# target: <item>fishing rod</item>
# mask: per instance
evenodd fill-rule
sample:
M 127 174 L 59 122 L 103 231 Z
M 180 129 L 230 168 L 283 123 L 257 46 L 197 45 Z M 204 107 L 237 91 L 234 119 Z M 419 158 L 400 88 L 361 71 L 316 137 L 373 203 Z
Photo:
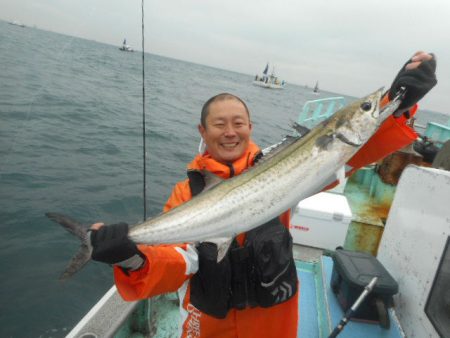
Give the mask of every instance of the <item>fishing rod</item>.
M 373 289 L 378 279 L 378 277 L 373 277 L 369 284 L 366 286 L 361 294 L 355 302 L 351 307 L 352 308 L 348 309 L 344 316 L 339 323 L 334 329 L 328 338 L 335 338 L 343 329 L 360 305 Z
M 143 211 L 144 221 L 146 218 L 147 213 L 146 206 L 146 189 L 147 185 L 146 180 L 146 138 L 145 103 L 145 53 L 144 22 L 144 0 L 142 0 L 141 5 L 142 39 L 142 101 L 143 99 L 142 105 L 143 109 L 142 114 L 142 119 L 143 151 Z

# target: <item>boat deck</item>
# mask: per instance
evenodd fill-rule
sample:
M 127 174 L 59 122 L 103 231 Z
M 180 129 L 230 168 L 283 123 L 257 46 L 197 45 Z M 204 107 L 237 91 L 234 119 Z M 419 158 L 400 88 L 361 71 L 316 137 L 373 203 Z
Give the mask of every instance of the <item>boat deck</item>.
M 121 299 L 113 286 L 66 337 L 113 337 L 120 338 L 131 337 L 135 338 L 142 337 L 168 338 L 178 336 L 180 323 L 179 304 L 177 294 L 173 293 L 138 302 L 126 302 Z M 321 338 L 328 337 L 330 333 L 342 318 L 344 314 L 331 289 L 330 284 L 333 267 L 333 260 L 328 256 L 323 255 L 323 251 L 318 249 L 299 245 L 294 245 L 293 251 L 300 284 L 299 312 L 300 316 L 298 331 L 298 337 L 307 338 Z M 389 330 L 381 328 L 378 324 L 350 321 L 338 336 L 345 338 L 392 338 L 405 337 L 399 325 L 393 310 L 388 310 L 391 324 Z M 280 332 L 280 338 L 284 334 Z
M 177 293 L 166 294 L 144 301 L 131 303 L 123 301 L 117 293 L 116 288 L 112 287 L 68 335 L 67 337 L 102 337 L 106 336 L 120 338 L 131 337 L 135 338 L 142 337 L 168 338 L 178 336 L 180 319 Z M 298 331 L 298 337 L 307 338 L 321 338 L 328 337 L 330 333 L 343 317 L 343 313 L 330 287 L 330 283 L 333 266 L 333 260 L 327 256 L 322 256 L 322 250 L 294 245 L 294 256 L 296 260 L 297 273 L 300 281 L 300 292 L 299 309 L 300 317 Z M 398 323 L 393 310 L 388 310 L 391 324 L 389 331 L 375 324 L 350 321 L 338 336 L 345 338 L 392 338 L 405 337 Z M 284 334 L 280 332 L 280 338 Z

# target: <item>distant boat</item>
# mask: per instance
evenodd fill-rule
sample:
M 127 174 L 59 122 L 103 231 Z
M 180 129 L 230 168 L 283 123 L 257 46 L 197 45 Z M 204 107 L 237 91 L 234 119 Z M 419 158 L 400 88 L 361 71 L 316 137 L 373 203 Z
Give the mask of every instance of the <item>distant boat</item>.
M 262 74 L 262 76 L 256 75 L 252 85 L 254 85 L 266 88 L 275 89 L 283 89 L 286 83 L 284 80 L 280 80 L 275 74 L 274 67 L 272 67 L 272 72 L 269 76 L 268 74 L 269 68 L 269 64 L 268 62 Z
M 319 90 L 318 81 L 317 81 L 313 89 L 313 93 L 318 94 L 319 94 Z
M 124 39 L 123 44 L 120 48 L 119 46 L 119 50 L 127 52 L 134 52 L 134 50 L 127 44 L 126 39 Z
M 22 28 L 26 27 L 25 25 L 21 23 L 16 21 L 11 21 L 13 22 L 9 22 L 9 24 L 22 27 Z

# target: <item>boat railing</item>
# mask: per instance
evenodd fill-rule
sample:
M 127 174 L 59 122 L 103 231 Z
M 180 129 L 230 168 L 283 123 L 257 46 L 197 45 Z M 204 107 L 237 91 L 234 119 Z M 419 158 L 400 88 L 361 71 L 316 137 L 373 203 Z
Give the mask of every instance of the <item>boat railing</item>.
M 329 97 L 331 98 L 326 98 L 308 101 L 304 104 L 303 108 L 298 117 L 297 123 L 301 125 L 309 128 L 313 127 L 333 114 L 339 109 L 345 106 L 345 99 L 342 97 Z
M 429 139 L 433 141 L 438 147 L 441 147 L 446 141 L 450 139 L 450 125 L 446 126 L 441 124 L 432 122 L 428 122 L 427 125 L 424 135 L 425 136 Z
M 125 302 L 118 293 L 116 287 L 112 286 L 104 295 L 77 324 L 69 333 L 65 338 L 88 338 L 113 337 L 115 332 L 126 322 L 131 314 L 138 304 L 138 302 Z

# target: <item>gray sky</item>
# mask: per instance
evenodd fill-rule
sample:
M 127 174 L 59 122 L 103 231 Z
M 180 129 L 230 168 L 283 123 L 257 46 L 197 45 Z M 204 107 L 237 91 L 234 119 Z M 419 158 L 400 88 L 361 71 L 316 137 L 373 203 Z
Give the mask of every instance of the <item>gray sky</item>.
M 422 102 L 421 107 L 450 114 L 450 0 L 392 0 L 388 1 L 372 0 L 239 0 L 218 1 L 214 0 L 145 0 L 146 51 L 157 54 L 253 75 L 261 72 L 267 61 L 274 63 L 278 77 L 295 84 L 313 86 L 317 79 L 321 88 L 335 92 L 360 97 L 382 86 L 389 86 L 399 69 L 415 51 L 422 50 L 435 53 L 438 60 L 438 84 Z M 0 18 L 9 21 L 15 20 L 44 29 L 117 45 L 126 37 L 129 44 L 137 50 L 141 46 L 141 0 L 0 0 Z

